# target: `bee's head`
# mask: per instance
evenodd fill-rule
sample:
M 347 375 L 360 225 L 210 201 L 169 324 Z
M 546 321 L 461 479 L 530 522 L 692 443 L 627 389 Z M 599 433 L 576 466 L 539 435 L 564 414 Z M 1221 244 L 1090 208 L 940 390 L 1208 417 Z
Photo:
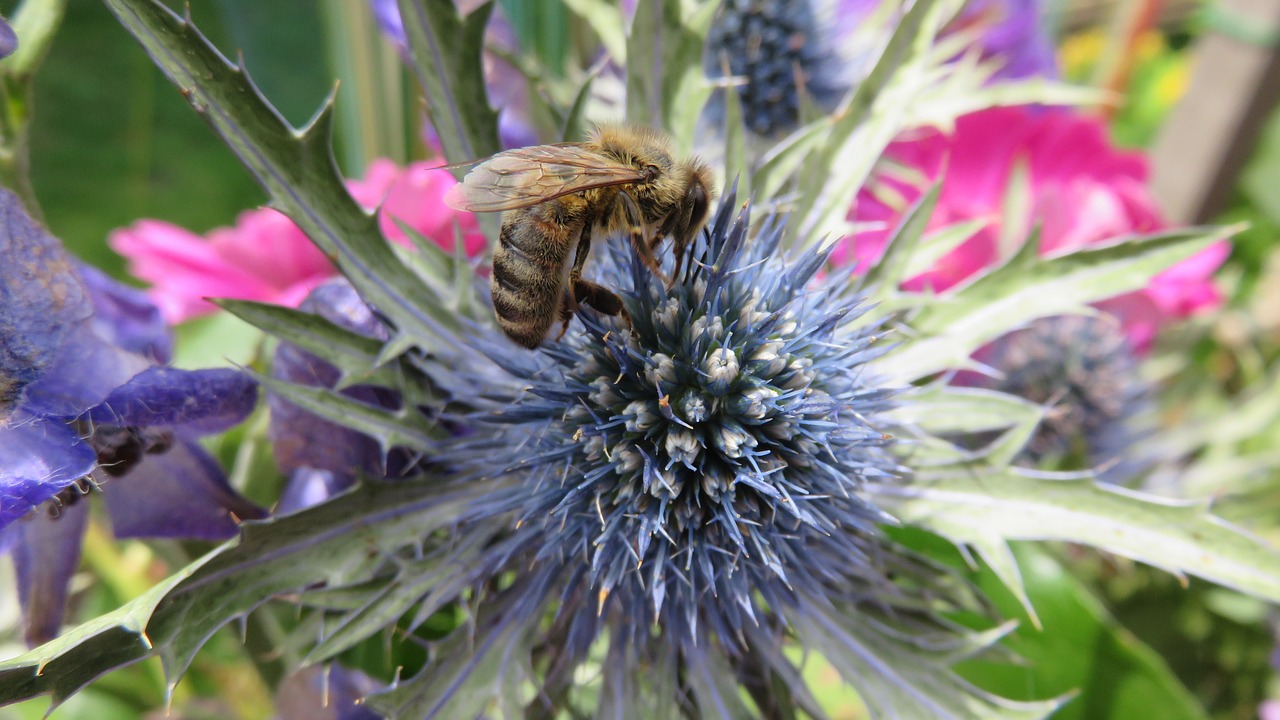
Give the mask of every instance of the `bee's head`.
M 715 188 L 711 172 L 704 164 L 696 160 L 684 162 L 677 170 L 681 188 L 680 198 L 666 219 L 661 229 L 663 234 L 671 237 L 677 257 L 681 256 L 708 219 L 711 203 L 715 196 Z

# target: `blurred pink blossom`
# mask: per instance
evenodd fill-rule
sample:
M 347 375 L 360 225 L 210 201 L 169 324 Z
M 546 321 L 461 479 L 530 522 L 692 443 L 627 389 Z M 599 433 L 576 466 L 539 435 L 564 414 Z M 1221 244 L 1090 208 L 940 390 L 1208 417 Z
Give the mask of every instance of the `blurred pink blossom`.
M 998 246 L 1003 202 L 1015 166 L 1025 166 L 1031 197 L 1031 215 L 1023 232 L 1029 231 L 1031 222 L 1040 222 L 1042 253 L 1052 255 L 1107 242 L 1123 236 L 1153 232 L 1166 226 L 1146 182 L 1148 165 L 1143 154 L 1115 149 L 1107 138 L 1105 125 L 1097 118 L 1059 110 L 1025 107 L 991 108 L 959 118 L 951 135 L 929 129 L 891 144 L 885 155 L 896 168 L 882 173 L 861 192 L 849 218 L 860 226 L 833 254 L 835 263 L 876 261 L 903 211 L 937 178 L 942 177 L 940 200 L 927 228 L 932 231 L 957 222 L 982 220 L 985 224 L 971 237 L 936 263 L 932 269 L 903 283 L 906 289 L 946 291 L 991 265 L 1002 253 Z M 1155 277 L 1145 289 L 1097 303 L 1120 319 L 1134 348 L 1145 352 L 1161 325 L 1218 306 L 1222 300 L 1211 276 L 1230 252 L 1229 244 L 1221 241 Z
M 151 285 L 149 295 L 162 311 L 167 322 L 175 324 L 217 309 L 204 298 L 234 298 L 297 306 L 314 287 L 337 273 L 330 262 L 289 218 L 273 209 L 263 208 L 241 212 L 234 227 L 216 228 L 203 237 L 168 222 L 145 219 L 110 233 L 109 244 L 129 261 L 129 273 Z M 408 246 L 407 238 L 393 217 L 446 249 L 454 248 L 455 226 L 462 228 L 465 252 L 473 257 L 486 243 L 472 214 L 456 212 L 443 204 L 443 195 L 456 182 L 449 172 L 428 163 L 414 163 L 403 169 L 387 159 L 373 161 L 363 179 L 347 181 L 352 196 L 367 209 L 382 207 L 379 222 L 385 238 Z

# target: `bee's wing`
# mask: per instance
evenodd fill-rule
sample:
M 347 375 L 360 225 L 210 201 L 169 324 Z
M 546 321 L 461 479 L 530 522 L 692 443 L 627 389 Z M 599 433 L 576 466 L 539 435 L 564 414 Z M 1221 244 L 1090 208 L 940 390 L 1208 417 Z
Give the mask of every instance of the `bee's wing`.
M 638 169 L 611 159 L 575 143 L 556 145 L 544 145 L 513 149 L 497 154 L 474 167 L 459 184 L 452 187 L 445 195 L 445 203 L 453 209 L 476 212 L 502 211 L 535 205 L 568 194 L 605 186 L 635 182 L 643 177 Z

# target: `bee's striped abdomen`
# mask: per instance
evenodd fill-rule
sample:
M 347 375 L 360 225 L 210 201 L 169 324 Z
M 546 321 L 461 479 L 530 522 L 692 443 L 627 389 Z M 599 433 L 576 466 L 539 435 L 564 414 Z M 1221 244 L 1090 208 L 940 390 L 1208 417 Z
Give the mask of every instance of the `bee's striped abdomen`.
M 493 268 L 490 285 L 496 317 L 502 330 L 517 343 L 529 348 L 537 347 L 559 314 L 562 302 L 565 267 L 572 241 L 576 239 L 582 223 L 559 223 L 543 217 L 536 207 L 511 211 L 505 215 L 493 261 Z

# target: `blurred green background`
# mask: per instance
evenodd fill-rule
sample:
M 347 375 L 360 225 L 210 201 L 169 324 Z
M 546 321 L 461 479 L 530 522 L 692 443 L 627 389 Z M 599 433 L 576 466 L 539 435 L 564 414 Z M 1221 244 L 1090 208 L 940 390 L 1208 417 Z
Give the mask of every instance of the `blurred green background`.
M 98 0 L 70 0 L 63 26 L 35 82 L 35 120 L 31 132 L 32 180 L 48 225 L 80 258 L 120 276 L 124 262 L 104 244 L 108 231 L 146 217 L 164 219 L 199 232 L 233 222 L 237 213 L 265 202 L 264 193 Z M 325 53 L 323 22 L 318 0 L 191 0 L 191 12 L 199 25 L 225 52 L 243 48 L 250 71 L 261 89 L 292 122 L 303 123 L 329 92 L 334 75 Z M 0 11 L 10 13 L 17 2 L 5 0 Z M 168 3 L 180 12 L 182 3 Z

